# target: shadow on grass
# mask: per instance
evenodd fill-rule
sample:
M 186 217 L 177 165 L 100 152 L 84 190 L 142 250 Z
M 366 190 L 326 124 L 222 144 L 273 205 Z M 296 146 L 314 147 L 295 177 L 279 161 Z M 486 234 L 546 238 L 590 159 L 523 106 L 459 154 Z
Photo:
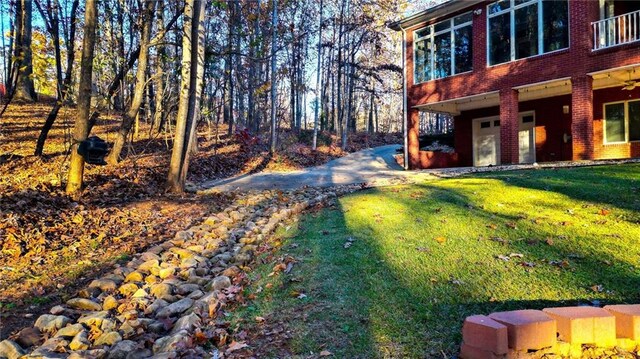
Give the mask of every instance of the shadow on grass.
M 368 190 L 341 199 L 336 206 L 307 216 L 285 243 L 284 250 L 301 261 L 289 275 L 280 277 L 273 290 L 260 295 L 252 307 L 252 314 L 270 316 L 286 324 L 293 337 L 287 345 L 287 354 L 302 355 L 328 350 L 338 357 L 364 358 L 379 357 L 454 357 L 458 352 L 464 318 L 470 315 L 521 309 L 541 309 L 546 307 L 640 302 L 637 290 L 640 280 L 636 265 L 639 252 L 635 244 L 635 233 L 617 232 L 631 225 L 623 220 L 609 219 L 609 223 L 589 226 L 597 217 L 597 207 L 580 207 L 602 197 L 576 194 L 569 188 L 566 194 L 550 193 L 530 182 L 500 175 L 501 179 L 483 178 L 454 180 L 461 183 L 433 182 L 417 186 Z M 632 180 L 627 180 L 610 194 L 612 204 L 623 200 L 625 191 L 634 184 Z M 492 186 L 500 193 L 477 195 Z M 297 292 L 305 292 L 307 299 L 291 298 Z M 573 218 L 575 224 L 563 225 L 564 217 Z M 527 202 L 533 200 L 521 194 L 539 197 L 532 206 Z M 588 178 L 580 178 L 573 186 L 588 182 Z M 275 350 L 268 355 L 281 356 L 285 352 Z M 566 208 L 578 208 L 574 214 L 567 213 Z M 344 248 L 350 237 L 352 246 Z

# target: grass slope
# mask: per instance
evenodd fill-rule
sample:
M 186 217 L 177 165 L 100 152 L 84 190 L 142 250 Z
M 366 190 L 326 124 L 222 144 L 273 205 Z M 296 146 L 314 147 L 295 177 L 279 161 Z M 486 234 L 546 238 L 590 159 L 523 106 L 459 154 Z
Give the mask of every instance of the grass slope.
M 309 215 L 276 238 L 274 245 L 280 248 L 263 259 L 265 263 L 249 275 L 254 281 L 247 294 L 255 300 L 237 312 L 234 319 L 240 323 L 253 323 L 256 316 L 267 318 L 262 324 L 249 324 L 264 336 L 254 341 L 264 356 L 314 356 L 327 349 L 337 357 L 363 358 L 378 357 L 450 357 L 458 352 L 461 326 L 465 316 L 507 310 L 581 304 L 640 303 L 640 165 L 575 169 L 526 171 L 478 175 L 406 186 L 367 190 L 340 199 L 336 206 Z M 269 275 L 275 263 L 289 256 L 297 261 L 290 273 Z M 288 331 L 285 347 L 266 344 L 278 324 Z M 352 246 L 345 248 L 351 237 Z

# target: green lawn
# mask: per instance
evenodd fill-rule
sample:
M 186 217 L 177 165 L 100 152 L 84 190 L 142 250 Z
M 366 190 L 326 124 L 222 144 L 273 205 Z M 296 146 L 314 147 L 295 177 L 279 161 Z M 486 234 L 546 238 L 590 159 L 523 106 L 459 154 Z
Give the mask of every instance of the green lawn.
M 620 166 L 494 173 L 428 182 L 415 185 L 366 190 L 340 199 L 336 207 L 309 214 L 286 231 L 279 231 L 282 247 L 249 275 L 254 281 L 247 291 L 257 298 L 236 313 L 234 319 L 250 323 L 257 316 L 266 317 L 266 326 L 282 323 L 292 336 L 287 349 L 303 357 L 326 349 L 338 357 L 451 357 L 457 353 L 461 339 L 460 329 L 465 316 L 508 310 L 580 304 L 640 303 L 640 165 Z M 268 275 L 275 265 L 270 259 L 284 258 L 287 254 L 298 261 L 289 274 Z M 282 351 L 265 349 L 272 356 L 282 356 Z M 344 248 L 350 237 L 354 240 L 350 248 Z M 299 293 L 304 293 L 306 298 L 294 298 Z

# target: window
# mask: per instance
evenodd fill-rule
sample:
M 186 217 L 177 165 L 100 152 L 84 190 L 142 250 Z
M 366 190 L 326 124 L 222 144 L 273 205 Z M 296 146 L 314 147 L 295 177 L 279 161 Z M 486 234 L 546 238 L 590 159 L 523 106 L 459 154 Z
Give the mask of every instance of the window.
M 419 83 L 470 71 L 472 70 L 472 13 L 469 12 L 429 26 L 414 33 L 414 62 L 415 66 L 414 83 Z
M 494 65 L 538 55 L 566 48 L 569 46 L 568 23 L 568 0 L 501 0 L 489 5 L 487 13 L 488 19 L 488 65 Z
M 622 143 L 630 141 L 640 141 L 640 101 L 624 102 L 605 104 L 604 109 L 604 114 L 605 122 L 604 129 L 605 143 Z

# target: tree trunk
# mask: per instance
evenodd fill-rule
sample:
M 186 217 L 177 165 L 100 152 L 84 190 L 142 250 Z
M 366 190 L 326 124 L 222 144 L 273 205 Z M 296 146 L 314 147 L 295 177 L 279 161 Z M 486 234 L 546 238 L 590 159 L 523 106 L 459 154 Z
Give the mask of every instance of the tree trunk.
M 53 125 L 62 106 L 66 103 L 68 95 L 71 89 L 71 85 L 73 70 L 73 65 L 75 58 L 75 48 L 74 50 L 76 27 L 77 9 L 79 5 L 79 0 L 74 0 L 72 4 L 69 27 L 69 33 L 66 44 L 67 56 L 66 69 L 63 82 L 58 87 L 61 92 L 59 96 L 58 100 L 50 112 L 42 128 L 37 141 L 34 156 L 42 156 L 46 140 L 49 132 Z M 54 37 L 54 45 L 57 49 L 56 54 L 56 65 L 57 71 L 62 71 L 59 63 L 61 60 L 59 55 L 60 51 L 59 48 L 60 46 L 59 35 Z M 52 20 L 52 28 L 56 33 L 58 24 L 56 20 L 54 28 Z M 59 9 L 59 2 L 56 0 L 55 6 Z M 61 78 L 61 74 L 57 78 Z
M 318 58 L 317 63 L 316 86 L 316 103 L 314 117 L 314 126 L 312 150 L 316 151 L 317 147 L 318 125 L 320 109 L 322 105 L 322 99 L 323 89 L 321 71 L 322 73 L 322 40 L 323 26 L 322 28 L 324 5 L 324 0 L 320 0 L 319 26 L 318 45 L 317 50 L 317 54 Z
M 27 102 L 35 102 L 37 99 L 33 79 L 33 69 L 31 45 L 32 35 L 32 0 L 16 0 L 16 37 L 14 57 L 15 65 L 18 68 L 16 85 L 13 98 L 15 100 Z
M 113 165 L 119 161 L 120 155 L 132 127 L 137 117 L 144 97 L 146 84 L 146 76 L 148 61 L 149 46 L 151 38 L 151 32 L 153 24 L 153 19 L 156 1 L 148 0 L 145 3 L 144 18 L 142 32 L 140 42 L 140 51 L 138 59 L 138 63 L 136 76 L 135 87 L 133 93 L 133 98 L 129 108 L 123 117 L 123 121 L 116 137 L 112 150 L 107 158 L 107 162 Z
M 276 50 L 277 42 L 278 12 L 277 5 L 277 0 L 272 0 L 273 7 L 272 20 L 272 35 L 271 58 L 271 127 L 270 150 L 271 155 L 276 152 L 277 132 L 277 80 L 277 54 Z
M 162 131 L 161 125 L 164 112 L 164 105 L 163 101 L 165 89 L 164 67 L 165 55 L 166 57 L 165 47 L 163 44 L 159 44 L 157 48 L 157 54 L 155 66 L 156 70 L 155 87 L 155 108 L 154 117 L 152 123 L 152 129 L 156 128 L 158 132 Z M 159 1 L 157 5 L 156 15 L 156 19 L 158 32 L 164 32 L 164 1 Z
M 168 177 L 168 185 L 170 190 L 175 193 L 180 193 L 184 192 L 190 154 L 192 147 L 191 143 L 197 122 L 198 109 L 200 105 L 201 92 L 204 70 L 204 58 L 205 30 L 204 26 L 205 6 L 205 0 L 188 0 L 184 9 L 184 25 L 181 93 L 177 117 L 175 137 Z M 197 37 L 195 42 L 193 36 Z
M 73 143 L 71 147 L 71 157 L 66 192 L 74 198 L 78 199 L 83 185 L 84 158 L 77 151 L 79 143 L 85 140 L 89 133 L 89 118 L 91 101 L 93 64 L 97 18 L 97 11 L 96 0 L 86 0 L 83 38 L 83 43 L 81 63 L 77 116 L 75 120 L 73 135 Z

